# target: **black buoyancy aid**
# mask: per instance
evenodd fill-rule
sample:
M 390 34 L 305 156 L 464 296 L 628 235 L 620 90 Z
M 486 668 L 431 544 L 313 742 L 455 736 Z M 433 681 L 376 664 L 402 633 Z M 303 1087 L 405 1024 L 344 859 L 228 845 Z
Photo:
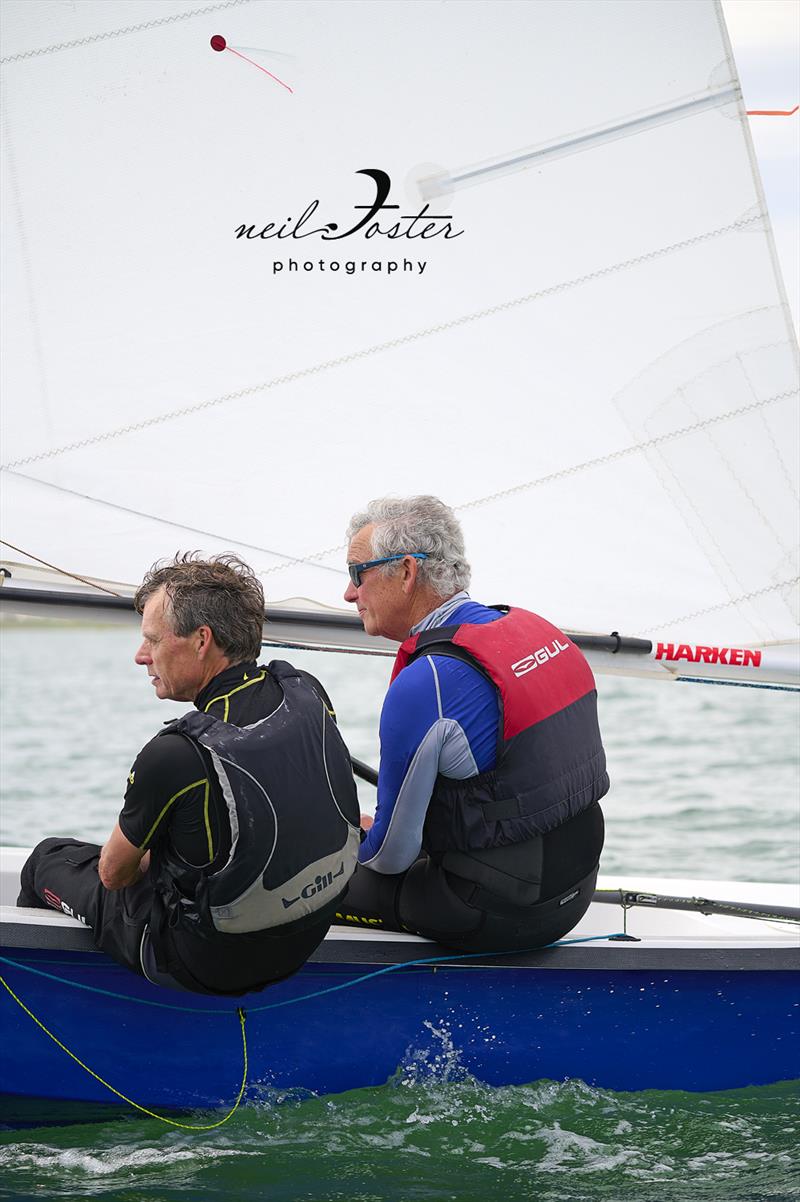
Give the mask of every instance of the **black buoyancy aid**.
M 164 899 L 171 913 L 170 925 L 234 935 L 292 925 L 310 917 L 317 921 L 334 908 L 355 868 L 360 841 L 358 801 L 349 753 L 325 703 L 289 663 L 274 660 L 267 669 L 283 690 L 283 700 L 270 715 L 244 728 L 193 710 L 164 730 L 182 734 L 208 754 L 226 805 L 231 829 L 231 847 L 227 862 L 211 875 L 196 874 L 192 896 L 187 898 L 184 873 L 179 898 L 173 885 L 171 899 Z
M 398 651 L 392 679 L 411 661 L 425 654 L 450 655 L 471 663 L 497 687 L 501 711 L 496 768 L 462 781 L 438 775 L 424 825 L 423 848 L 439 863 L 448 854 L 512 846 L 537 839 L 582 812 L 608 792 L 609 783 L 597 716 L 596 689 L 592 672 L 582 652 L 563 632 L 539 616 L 518 608 L 509 608 L 500 619 L 487 623 L 434 628 L 405 640 Z M 455 863 L 451 854 L 445 868 Z

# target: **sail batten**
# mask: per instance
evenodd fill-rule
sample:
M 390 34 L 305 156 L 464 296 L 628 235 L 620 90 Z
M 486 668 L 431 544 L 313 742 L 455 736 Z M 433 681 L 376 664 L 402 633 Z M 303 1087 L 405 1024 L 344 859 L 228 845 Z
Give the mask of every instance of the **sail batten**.
M 602 128 L 572 135 L 553 144 L 519 152 L 493 162 L 434 176 L 420 182 L 421 193 L 426 199 L 447 194 L 460 187 L 474 185 L 500 175 L 540 165 L 549 160 L 590 149 L 621 137 L 633 136 L 658 125 L 692 116 L 699 112 L 742 99 L 737 85 L 726 85 L 701 96 L 684 99 L 647 113 L 633 116 L 625 122 L 611 124 Z

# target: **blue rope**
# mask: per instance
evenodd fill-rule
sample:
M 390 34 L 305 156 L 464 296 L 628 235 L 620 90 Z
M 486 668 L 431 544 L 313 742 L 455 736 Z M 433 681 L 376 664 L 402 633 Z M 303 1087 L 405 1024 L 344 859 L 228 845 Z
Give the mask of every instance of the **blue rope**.
M 344 982 L 289 999 L 257 1007 L 248 1007 L 249 1014 L 280 1008 L 319 997 L 349 988 L 385 974 L 407 968 L 455 962 L 485 957 L 523 955 L 545 949 L 540 947 L 523 951 L 495 951 L 423 958 L 405 962 L 397 962 Z M 186 1013 L 206 1015 L 230 1014 L 233 1009 L 202 1009 L 179 1006 L 107 990 L 54 975 L 15 960 L 0 956 L 0 963 L 28 972 L 54 982 L 115 999 Z M 556 947 L 611 939 L 611 935 L 595 936 L 561 940 L 545 947 Z
M 716 680 L 686 676 L 679 676 L 675 679 L 680 683 L 690 683 L 729 687 L 752 688 L 773 691 L 785 691 L 797 694 L 799 690 L 797 685 L 784 685 L 737 680 Z

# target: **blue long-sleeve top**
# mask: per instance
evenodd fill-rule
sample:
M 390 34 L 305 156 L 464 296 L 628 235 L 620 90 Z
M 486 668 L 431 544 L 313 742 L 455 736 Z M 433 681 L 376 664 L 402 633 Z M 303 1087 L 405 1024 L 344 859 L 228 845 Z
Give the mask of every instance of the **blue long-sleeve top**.
M 392 682 L 385 698 L 380 721 L 380 759 L 375 820 L 360 849 L 359 861 L 371 869 L 388 875 L 405 871 L 420 854 L 425 816 L 438 773 L 453 779 L 465 779 L 495 767 L 500 709 L 498 691 L 484 675 L 464 661 L 433 653 L 414 660 Z M 499 619 L 501 613 L 471 600 L 466 592 L 459 592 L 412 629 L 412 633 L 463 623 L 483 624 Z

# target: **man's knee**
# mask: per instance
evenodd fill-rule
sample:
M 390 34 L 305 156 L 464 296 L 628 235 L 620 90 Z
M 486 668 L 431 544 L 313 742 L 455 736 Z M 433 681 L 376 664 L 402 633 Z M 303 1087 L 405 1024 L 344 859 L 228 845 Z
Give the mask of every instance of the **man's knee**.
M 21 869 L 20 876 L 20 890 L 16 905 L 23 907 L 37 907 L 41 904 L 35 889 L 35 870 L 39 855 L 40 843 L 32 852 Z
M 44 895 L 46 888 L 55 884 L 53 878 L 64 863 L 76 866 L 94 858 L 101 852 L 99 845 L 86 843 L 69 837 L 48 837 L 37 844 L 24 864 L 20 874 L 21 889 L 17 901 L 18 906 L 60 908 Z
M 42 904 L 36 886 L 36 877 L 38 867 L 42 858 L 65 841 L 51 836 L 41 841 L 36 845 L 26 861 L 20 873 L 21 891 L 17 903 L 21 906 L 36 906 Z

